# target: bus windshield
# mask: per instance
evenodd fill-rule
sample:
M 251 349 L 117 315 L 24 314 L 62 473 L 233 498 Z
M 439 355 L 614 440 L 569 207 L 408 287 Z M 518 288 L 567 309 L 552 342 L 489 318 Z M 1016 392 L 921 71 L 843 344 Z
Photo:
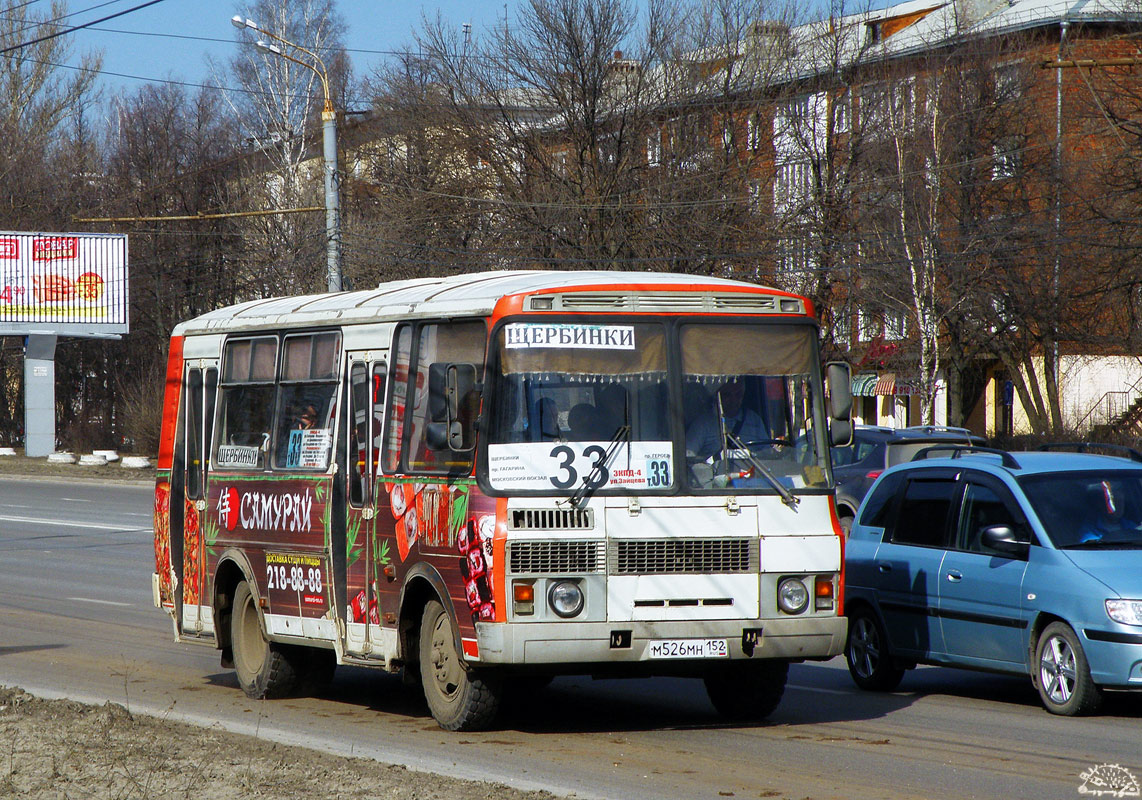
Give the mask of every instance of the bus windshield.
M 693 322 L 671 331 L 665 323 L 630 320 L 600 323 L 520 321 L 501 327 L 494 343 L 494 374 L 490 376 L 487 479 L 490 489 L 511 492 L 665 492 L 682 490 L 697 492 L 774 493 L 776 481 L 788 490 L 827 485 L 820 391 L 814 328 L 807 325 L 776 325 L 764 322 Z

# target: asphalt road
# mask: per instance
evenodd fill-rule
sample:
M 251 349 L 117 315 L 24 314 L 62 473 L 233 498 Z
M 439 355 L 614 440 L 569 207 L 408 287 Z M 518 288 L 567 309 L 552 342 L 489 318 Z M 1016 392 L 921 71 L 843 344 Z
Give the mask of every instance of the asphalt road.
M 410 768 L 589 797 L 989 798 L 998 797 L 1068 798 L 1080 796 L 1081 773 L 1101 764 L 1120 764 L 1142 780 L 1142 696 L 1113 695 L 1101 716 L 1067 720 L 1043 712 L 1029 681 L 932 667 L 912 671 L 895 694 L 860 693 L 850 682 L 842 660 L 793 666 L 784 701 L 767 722 L 754 726 L 727 725 L 714 713 L 699 682 L 666 679 L 621 681 L 562 678 L 510 707 L 499 730 L 480 734 L 451 734 L 438 729 L 416 697 L 395 677 L 359 668 L 340 668 L 335 682 L 318 697 L 259 702 L 247 700 L 212 648 L 174 643 L 169 619 L 151 605 L 151 489 L 145 485 L 0 479 L 0 683 L 46 695 L 124 704 L 133 711 L 221 726 L 267 738 L 406 765 Z

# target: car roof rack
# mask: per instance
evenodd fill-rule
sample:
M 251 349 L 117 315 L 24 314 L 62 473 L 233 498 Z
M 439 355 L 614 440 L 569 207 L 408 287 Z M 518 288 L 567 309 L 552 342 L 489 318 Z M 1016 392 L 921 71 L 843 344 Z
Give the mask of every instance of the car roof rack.
M 1073 449 L 1077 452 L 1082 453 L 1091 452 L 1091 448 L 1114 451 L 1124 457 L 1136 462 L 1142 462 L 1142 452 L 1128 446 L 1109 443 L 1087 442 L 1056 442 L 1039 445 L 1035 450 L 1046 452 L 1050 451 L 1069 450 Z
M 969 436 L 976 436 L 973 432 L 966 428 L 942 425 L 926 424 L 928 425 L 913 425 L 903 428 L 903 430 L 915 431 L 919 431 L 927 433 L 950 433 L 961 434 Z
M 981 446 L 952 444 L 940 444 L 925 448 L 916 453 L 912 459 L 912 462 L 926 460 L 933 451 L 951 451 L 950 458 L 959 458 L 965 454 L 980 453 L 999 456 L 1004 467 L 1020 470 L 1021 466 L 1011 453 L 1003 450 Z

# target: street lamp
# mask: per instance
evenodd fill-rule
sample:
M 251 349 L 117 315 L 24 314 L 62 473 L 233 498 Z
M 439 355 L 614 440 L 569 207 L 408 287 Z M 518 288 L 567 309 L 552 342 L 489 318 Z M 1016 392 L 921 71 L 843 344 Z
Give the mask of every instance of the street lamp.
M 236 15 L 230 21 L 236 28 L 254 30 L 312 58 L 314 64 L 296 58 L 275 44 L 258 39 L 255 46 L 260 50 L 283 58 L 313 71 L 321 81 L 324 95 L 324 105 L 322 113 L 324 156 L 324 177 L 327 247 L 327 287 L 330 292 L 342 291 L 341 246 L 338 180 L 336 115 L 330 91 L 328 72 L 321 58 L 314 52 L 260 27 L 253 21 Z

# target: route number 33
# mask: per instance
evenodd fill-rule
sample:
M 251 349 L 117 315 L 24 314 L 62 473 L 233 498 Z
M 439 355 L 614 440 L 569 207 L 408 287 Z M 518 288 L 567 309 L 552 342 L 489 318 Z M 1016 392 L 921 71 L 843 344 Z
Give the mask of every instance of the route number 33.
M 560 490 L 565 490 L 582 485 L 587 489 L 593 491 L 605 486 L 611 481 L 612 474 L 607 462 L 607 451 L 602 445 L 594 444 L 585 447 L 580 455 L 575 449 L 565 444 L 554 446 L 548 456 L 556 460 L 555 475 L 548 477 L 553 487 Z M 643 488 L 656 489 L 669 487 L 671 482 L 670 465 L 668 459 L 646 458 L 644 472 L 634 481 L 624 480 L 625 485 Z
M 562 490 L 571 489 L 579 484 L 579 470 L 583 469 L 582 465 L 576 467 L 576 451 L 568 445 L 558 445 L 550 451 L 549 456 L 557 460 L 557 475 L 550 477 L 550 481 L 555 488 Z M 584 475 L 587 490 L 595 490 L 607 484 L 610 477 L 606 461 L 606 451 L 601 445 L 590 445 L 583 450 L 582 457 L 588 461 Z

